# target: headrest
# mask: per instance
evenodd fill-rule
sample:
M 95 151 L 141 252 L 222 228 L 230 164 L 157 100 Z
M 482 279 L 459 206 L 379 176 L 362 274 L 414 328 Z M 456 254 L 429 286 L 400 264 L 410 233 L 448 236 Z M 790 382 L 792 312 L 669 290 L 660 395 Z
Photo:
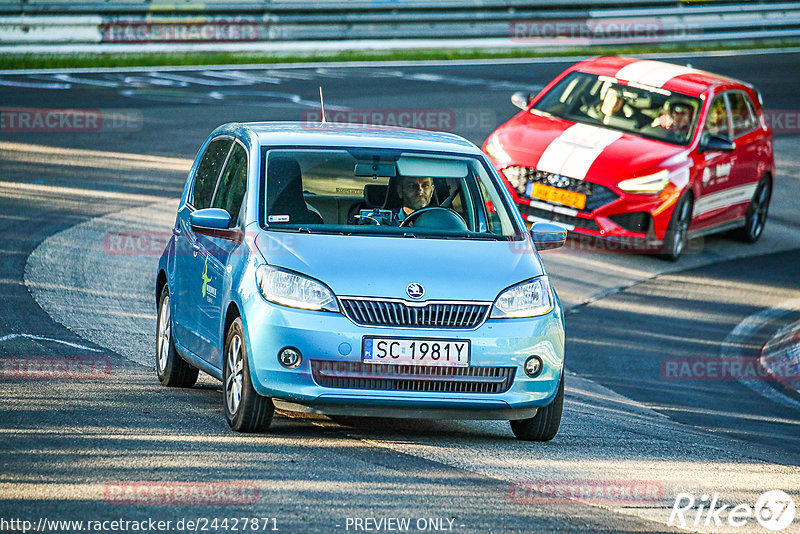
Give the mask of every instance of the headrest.
M 383 207 L 386 200 L 388 189 L 388 185 L 380 184 L 366 184 L 364 187 L 364 197 L 368 206 L 371 207 Z
M 301 171 L 300 166 L 296 159 L 289 157 L 276 157 L 269 159 L 268 166 L 269 171 L 268 176 L 269 179 L 282 178 L 287 179 L 295 179 L 301 175 Z

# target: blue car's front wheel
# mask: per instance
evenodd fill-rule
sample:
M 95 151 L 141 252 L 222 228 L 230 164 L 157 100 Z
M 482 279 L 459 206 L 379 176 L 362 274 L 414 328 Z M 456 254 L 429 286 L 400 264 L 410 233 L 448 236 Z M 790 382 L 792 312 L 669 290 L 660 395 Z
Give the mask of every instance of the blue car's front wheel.
M 564 393 L 564 375 L 562 374 L 558 390 L 553 402 L 549 405 L 539 409 L 535 416 L 527 419 L 515 420 L 510 421 L 511 427 L 514 434 L 519 440 L 528 441 L 548 441 L 554 438 L 559 429 L 563 409 Z
M 261 396 L 254 390 L 250 376 L 246 345 L 244 339 L 242 321 L 237 317 L 232 323 L 227 332 L 225 344 L 223 371 L 223 392 L 226 418 L 232 429 L 241 432 L 258 432 L 266 430 L 270 425 L 274 411 L 274 406 L 270 398 Z
M 164 285 L 159 299 L 158 308 L 156 338 L 156 368 L 157 375 L 162 385 L 174 387 L 190 387 L 194 385 L 198 377 L 198 369 L 191 366 L 180 357 L 176 350 L 173 338 L 172 331 L 170 296 L 168 287 Z

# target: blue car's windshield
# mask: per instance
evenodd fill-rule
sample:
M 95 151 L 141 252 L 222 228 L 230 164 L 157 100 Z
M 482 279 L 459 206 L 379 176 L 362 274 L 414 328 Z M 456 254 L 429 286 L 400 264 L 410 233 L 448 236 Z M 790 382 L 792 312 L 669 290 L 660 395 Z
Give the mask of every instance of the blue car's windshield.
M 495 239 L 521 239 L 521 231 L 497 186 L 479 157 L 398 150 L 355 148 L 282 148 L 266 150 L 264 154 L 262 200 L 265 228 L 286 231 L 452 238 Z

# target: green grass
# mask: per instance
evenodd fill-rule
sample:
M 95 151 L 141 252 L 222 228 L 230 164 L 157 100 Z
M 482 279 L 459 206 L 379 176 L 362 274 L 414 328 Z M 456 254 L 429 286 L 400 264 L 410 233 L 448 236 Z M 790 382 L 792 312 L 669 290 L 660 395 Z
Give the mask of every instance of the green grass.
M 160 66 L 232 64 L 249 64 L 346 61 L 435 60 L 554 57 L 565 56 L 630 55 L 659 52 L 671 53 L 738 49 L 742 50 L 772 47 L 800 46 L 800 39 L 786 40 L 777 40 L 737 43 L 666 44 L 654 45 L 602 46 L 543 49 L 524 48 L 490 49 L 434 49 L 377 51 L 373 52 L 351 51 L 327 54 L 298 54 L 286 55 L 245 52 L 129 53 L 53 54 L 5 54 L 0 57 L 0 69 L 9 69 Z

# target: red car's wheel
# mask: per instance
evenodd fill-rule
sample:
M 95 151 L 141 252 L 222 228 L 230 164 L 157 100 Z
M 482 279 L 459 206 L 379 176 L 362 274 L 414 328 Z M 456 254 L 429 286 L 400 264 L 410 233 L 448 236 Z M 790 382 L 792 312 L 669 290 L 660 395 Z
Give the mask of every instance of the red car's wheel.
M 745 226 L 732 232 L 733 236 L 742 241 L 749 243 L 753 243 L 757 241 L 763 232 L 767 217 L 771 194 L 772 187 L 770 177 L 764 176 L 759 183 L 748 206 L 745 219 Z
M 665 236 L 662 251 L 659 257 L 671 261 L 677 261 L 681 254 L 685 250 L 688 239 L 688 229 L 691 221 L 693 204 L 691 193 L 687 190 L 680 198 L 674 210 L 668 227 Z

